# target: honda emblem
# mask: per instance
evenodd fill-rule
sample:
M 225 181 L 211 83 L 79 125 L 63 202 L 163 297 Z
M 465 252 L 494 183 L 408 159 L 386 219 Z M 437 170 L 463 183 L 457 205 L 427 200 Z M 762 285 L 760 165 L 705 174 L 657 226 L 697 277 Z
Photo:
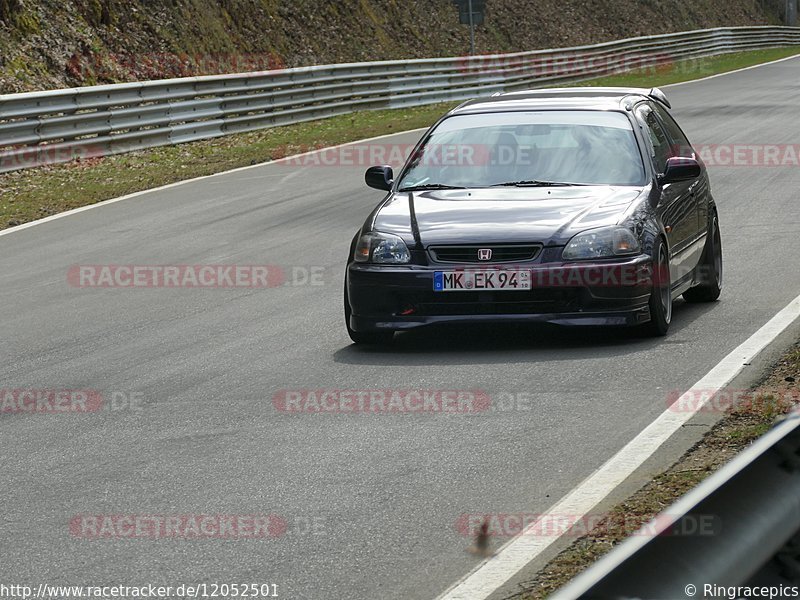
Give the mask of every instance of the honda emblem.
M 482 261 L 487 261 L 491 259 L 492 255 L 492 249 L 488 248 L 483 248 L 485 249 L 479 249 L 478 252 L 478 259 Z

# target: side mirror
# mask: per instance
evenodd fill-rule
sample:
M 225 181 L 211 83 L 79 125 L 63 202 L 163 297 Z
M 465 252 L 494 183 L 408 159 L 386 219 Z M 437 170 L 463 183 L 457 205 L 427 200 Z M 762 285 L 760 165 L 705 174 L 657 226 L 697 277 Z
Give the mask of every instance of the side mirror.
M 389 166 L 373 166 L 368 169 L 365 174 L 365 181 L 368 186 L 376 189 L 388 191 L 390 190 L 393 182 L 393 169 Z
M 660 178 L 661 183 L 664 184 L 690 180 L 695 179 L 701 175 L 701 168 L 699 162 L 693 158 L 683 157 L 672 157 L 667 160 L 664 174 Z

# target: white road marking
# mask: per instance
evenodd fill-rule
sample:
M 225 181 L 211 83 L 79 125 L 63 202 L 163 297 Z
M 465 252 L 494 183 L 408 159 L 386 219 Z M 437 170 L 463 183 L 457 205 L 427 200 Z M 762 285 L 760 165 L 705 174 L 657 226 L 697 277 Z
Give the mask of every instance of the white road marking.
M 0 231 L 0 236 L 8 235 L 34 226 L 96 208 L 112 204 L 147 194 L 158 192 L 179 186 L 224 175 L 245 171 L 277 163 L 286 163 L 293 159 L 352 145 L 425 130 L 428 128 L 418 128 L 344 143 L 282 158 L 237 168 L 230 170 L 185 180 L 107 200 L 70 210 L 16 226 Z
M 673 83 L 656 87 L 665 88 L 700 82 L 753 69 L 771 65 L 794 59 L 800 58 L 800 54 L 793 55 L 771 61 L 720 73 L 696 79 Z M 714 56 L 725 56 L 723 54 Z
M 703 397 L 710 398 L 714 391 L 724 388 L 768 345 L 800 316 L 800 296 L 798 296 L 750 337 L 724 358 L 689 390 L 677 400 L 676 406 L 685 406 L 686 410 L 676 411 L 668 409 L 589 477 L 545 512 L 545 514 L 568 515 L 586 515 L 644 463 L 666 441 L 707 404 L 696 402 L 699 395 L 692 390 L 703 390 Z M 486 560 L 463 579 L 437 598 L 437 600 L 484 600 L 527 564 L 538 556 L 559 538 L 534 534 L 541 525 L 534 523 L 500 549 L 496 555 Z

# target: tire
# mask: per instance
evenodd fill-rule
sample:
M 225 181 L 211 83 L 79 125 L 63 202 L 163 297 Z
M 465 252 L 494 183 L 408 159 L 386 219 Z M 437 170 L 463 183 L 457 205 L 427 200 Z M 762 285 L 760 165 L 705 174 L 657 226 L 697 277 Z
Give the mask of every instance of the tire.
M 344 310 L 345 322 L 348 334 L 350 338 L 355 344 L 364 345 L 373 345 L 377 346 L 390 344 L 394 335 L 394 331 L 362 332 L 355 331 L 351 328 L 350 323 L 351 310 L 348 296 L 346 280 L 345 282 L 344 295 Z
M 713 213 L 710 223 L 706 244 L 698 267 L 700 271 L 700 283 L 683 293 L 684 300 L 691 303 L 708 302 L 716 301 L 721 293 L 723 268 L 722 257 L 722 246 L 717 214 Z
M 653 286 L 650 296 L 649 305 L 651 320 L 642 326 L 643 332 L 649 336 L 665 336 L 670 326 L 672 314 L 671 282 L 669 270 L 669 257 L 667 248 L 663 238 L 659 237 L 656 242 L 653 254 L 655 258 L 653 272 Z

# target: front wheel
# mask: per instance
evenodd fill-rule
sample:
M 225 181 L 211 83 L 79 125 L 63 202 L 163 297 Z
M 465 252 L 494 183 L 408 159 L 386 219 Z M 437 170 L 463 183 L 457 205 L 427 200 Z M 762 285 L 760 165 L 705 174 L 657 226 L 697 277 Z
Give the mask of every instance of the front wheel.
M 671 323 L 672 309 L 671 286 L 668 251 L 663 239 L 658 237 L 654 250 L 653 286 L 650 296 L 649 305 L 651 320 L 643 326 L 645 333 L 652 336 L 665 336 Z
M 351 328 L 350 323 L 351 309 L 349 301 L 346 282 L 345 281 L 344 296 L 344 313 L 346 326 L 348 334 L 351 339 L 355 344 L 368 345 L 388 345 L 392 340 L 394 335 L 394 331 L 362 332 L 356 331 Z
M 722 274 L 723 270 L 722 257 L 722 246 L 717 215 L 714 214 L 709 225 L 707 241 L 698 267 L 700 283 L 683 293 L 684 300 L 691 303 L 704 302 L 712 302 L 718 299 L 722 288 Z

